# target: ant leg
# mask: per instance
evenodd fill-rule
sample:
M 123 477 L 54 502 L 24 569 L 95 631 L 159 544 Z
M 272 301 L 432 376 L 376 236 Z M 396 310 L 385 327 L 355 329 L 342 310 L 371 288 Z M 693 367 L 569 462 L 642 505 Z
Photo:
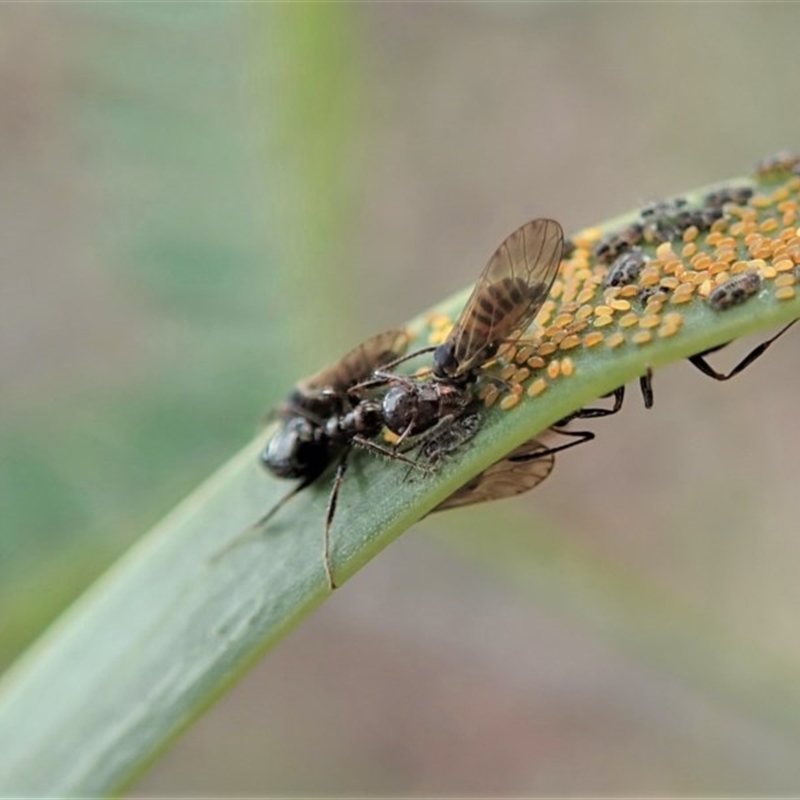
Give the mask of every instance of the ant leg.
M 384 386 L 389 383 L 410 387 L 415 383 L 408 376 L 396 375 L 382 369 L 373 371 L 372 377 L 353 386 L 347 390 L 348 395 L 360 400 L 360 393 L 369 390 L 378 388 Z
M 424 354 L 432 352 L 436 350 L 438 346 L 434 345 L 419 349 L 408 354 L 401 356 L 394 360 L 381 365 L 383 371 L 392 370 L 400 364 Z
M 648 365 L 645 375 L 639 377 L 640 389 L 644 404 L 645 409 L 649 409 L 653 407 L 654 399 L 654 395 L 652 382 L 653 374 L 652 370 Z
M 616 414 L 621 410 L 624 399 L 625 387 L 624 384 L 603 397 L 614 397 L 614 404 L 610 409 L 593 407 L 580 409 L 557 423 L 559 425 L 565 424 L 573 419 L 592 419 L 606 417 Z M 654 396 L 652 382 L 653 372 L 649 366 L 646 373 L 639 378 L 639 382 L 645 408 L 650 409 L 653 405 Z
M 612 408 L 602 408 L 592 407 L 579 409 L 558 422 L 554 428 L 563 426 L 573 419 L 592 419 L 605 417 L 613 415 L 617 413 L 621 410 L 623 404 L 625 389 L 624 384 L 603 397 L 614 396 L 614 403 Z
M 286 494 L 263 516 L 257 521 L 246 529 L 243 533 L 237 536 L 224 547 L 212 555 L 209 559 L 209 563 L 215 563 L 234 548 L 253 538 L 263 529 L 276 513 L 296 495 L 312 484 L 321 473 L 317 472 L 312 476 L 305 477 L 302 482 Z
M 415 405 L 412 413 L 410 422 L 399 436 L 397 440 L 393 443 L 393 448 L 396 452 L 399 451 L 401 446 L 407 437 L 414 428 L 415 427 L 418 416 L 419 407 Z
M 412 382 L 407 376 L 397 375 L 390 371 L 400 364 L 419 356 L 435 350 L 436 346 L 423 348 L 384 364 L 382 364 L 380 369 L 377 369 L 372 372 L 372 377 L 353 386 L 348 389 L 348 395 L 354 394 L 357 398 L 359 391 L 377 388 L 388 383 L 400 383 L 404 385 L 408 385 Z
M 357 446 L 390 459 L 397 460 L 409 464 L 411 468 L 415 468 L 428 472 L 427 468 L 415 461 L 360 436 L 355 436 L 351 441 L 351 446 L 347 447 L 340 458 L 337 467 L 330 495 L 326 514 L 324 544 L 323 556 L 326 573 L 331 590 L 337 588 L 333 573 L 330 546 L 330 530 L 336 509 L 340 488 L 348 467 L 348 459 L 353 446 Z
M 402 462 L 420 470 L 426 472 L 430 472 L 427 468 L 419 462 L 407 457 L 403 454 L 360 436 L 355 436 L 352 440 L 353 445 L 385 458 Z
M 389 377 L 386 378 L 382 377 L 373 377 L 352 386 L 347 389 L 347 395 L 351 400 L 355 399 L 356 402 L 361 399 L 361 393 L 370 390 L 379 388 L 389 383 Z
M 520 462 L 540 459 L 563 451 L 591 441 L 595 438 L 595 434 L 590 431 L 572 431 L 564 429 L 558 426 L 552 426 L 549 431 L 568 437 L 574 437 L 575 440 L 553 447 L 546 447 L 533 453 L 524 456 L 508 458 L 512 462 Z
M 277 512 L 281 508 L 292 498 L 297 494 L 312 484 L 317 479 L 319 473 L 304 479 L 293 489 L 285 495 L 262 517 L 250 527 L 253 531 L 266 525 Z
M 553 432 L 566 437 L 572 437 L 574 441 L 552 447 L 545 447 L 525 456 L 516 458 L 509 458 L 509 461 L 528 461 L 547 457 L 579 445 L 593 440 L 596 435 L 590 431 L 572 431 L 563 427 L 574 419 L 592 419 L 610 416 L 619 412 L 623 406 L 625 388 L 623 384 L 608 395 L 614 397 L 614 405 L 610 408 L 586 408 L 580 409 L 549 428 Z
M 796 319 L 784 326 L 779 332 L 757 346 L 752 350 L 728 373 L 719 373 L 705 360 L 706 356 L 726 345 L 721 345 L 702 352 L 689 358 L 690 363 L 706 375 L 718 381 L 726 381 L 740 373 L 756 360 L 779 338 L 792 326 L 799 320 Z
M 512 384 L 506 380 L 497 376 L 488 373 L 481 375 L 481 381 L 492 384 L 498 387 L 502 390 L 509 391 L 511 390 Z
M 333 572 L 333 567 L 331 561 L 331 549 L 330 530 L 336 509 L 340 488 L 348 467 L 348 459 L 351 448 L 347 447 L 338 461 L 335 476 L 329 497 L 326 514 L 324 533 L 323 560 L 329 587 L 331 591 L 337 588 Z
M 456 414 L 450 413 L 440 418 L 432 427 L 418 435 L 411 446 L 405 452 L 415 449 L 421 450 L 425 444 L 440 435 L 442 431 L 452 424 L 456 418 Z
M 417 455 L 421 455 L 426 444 L 435 440 L 448 427 L 455 421 L 456 416 L 451 413 L 439 419 L 435 425 L 418 436 L 408 448 L 405 452 L 416 451 Z M 428 472 L 434 471 L 432 466 L 427 466 L 420 464 L 419 459 L 414 462 L 418 469 L 422 469 Z M 411 467 L 407 471 L 403 480 L 407 481 L 412 471 Z M 462 441 L 467 441 L 470 436 Z

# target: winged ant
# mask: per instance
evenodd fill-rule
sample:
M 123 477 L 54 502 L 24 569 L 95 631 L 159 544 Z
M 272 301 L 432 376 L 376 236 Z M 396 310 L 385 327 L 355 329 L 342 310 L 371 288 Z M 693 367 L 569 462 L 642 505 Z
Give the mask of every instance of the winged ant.
M 466 412 L 475 400 L 474 387 L 483 367 L 493 359 L 502 345 L 516 342 L 533 321 L 548 295 L 559 268 L 564 240 L 562 228 L 555 220 L 541 218 L 528 222 L 509 235 L 497 248 L 483 270 L 468 300 L 443 344 L 419 350 L 387 366 L 391 369 L 400 362 L 433 351 L 432 381 L 396 375 L 385 368 L 375 370 L 371 379 L 354 388 L 354 393 L 390 384 L 382 400 L 383 419 L 387 428 L 399 438 L 394 447 L 398 447 L 408 438 L 447 425 Z
M 300 483 L 253 526 L 260 529 L 292 497 L 313 483 L 338 457 L 325 520 L 324 562 L 330 585 L 335 586 L 330 560 L 330 530 L 351 450 L 356 447 L 409 464 L 410 469 L 430 470 L 426 462 L 409 458 L 399 448 L 408 437 L 421 445 L 463 415 L 475 401 L 473 388 L 482 366 L 493 358 L 502 344 L 516 340 L 531 323 L 549 293 L 561 260 L 564 232 L 555 220 L 538 219 L 521 226 L 501 243 L 484 269 L 466 305 L 447 340 L 437 348 L 427 348 L 405 356 L 409 338 L 404 332 L 390 331 L 368 340 L 335 364 L 298 384 L 279 411 L 281 426 L 261 454 L 262 465 L 279 477 L 300 479 Z M 407 378 L 386 371 L 406 360 L 433 350 L 432 381 Z M 373 441 L 385 426 L 400 438 L 391 449 Z M 388 383 L 392 384 L 381 398 L 374 393 Z M 418 441 L 417 437 L 427 431 L 432 434 Z
M 262 529 L 289 500 L 315 482 L 336 459 L 337 467 L 329 497 L 325 520 L 323 553 L 325 570 L 331 588 L 335 587 L 330 560 L 330 529 L 335 513 L 338 495 L 352 449 L 358 447 L 381 457 L 408 463 L 412 468 L 427 469 L 401 454 L 373 440 L 383 429 L 381 404 L 375 400 L 354 398 L 349 393 L 350 389 L 370 376 L 374 370 L 401 357 L 408 347 L 409 337 L 405 330 L 390 330 L 371 337 L 331 365 L 296 384 L 286 400 L 272 415 L 279 417 L 279 426 L 259 456 L 261 465 L 278 477 L 301 481 L 245 532 L 245 538 Z M 239 537 L 215 556 L 215 560 L 241 541 L 243 537 Z

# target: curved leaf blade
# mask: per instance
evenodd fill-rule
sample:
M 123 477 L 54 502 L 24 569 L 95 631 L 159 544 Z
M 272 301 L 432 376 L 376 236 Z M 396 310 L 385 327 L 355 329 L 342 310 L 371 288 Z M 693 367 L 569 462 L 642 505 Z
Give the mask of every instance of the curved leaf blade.
M 6 675 L 0 686 L 0 792 L 12 795 L 94 795 L 118 792 L 186 725 L 263 652 L 273 645 L 328 595 L 322 557 L 322 525 L 331 475 L 290 502 L 266 532 L 225 549 L 291 487 L 261 472 L 255 459 L 264 435 L 243 450 L 140 542 Z M 645 346 L 577 348 L 570 353 L 575 373 L 552 381 L 544 395 L 525 399 L 512 411 L 488 410 L 483 426 L 468 447 L 431 479 L 404 481 L 406 467 L 357 454 L 344 485 L 333 532 L 333 564 L 340 584 L 467 480 L 521 443 L 584 405 L 652 368 L 686 357 L 735 338 L 800 317 L 800 299 L 778 299 L 770 287 L 742 305 L 717 314 L 701 299 L 680 307 L 684 325 L 675 336 L 655 337 Z M 454 317 L 467 293 L 463 293 L 436 310 Z M 420 338 L 427 332 L 428 314 L 409 327 Z

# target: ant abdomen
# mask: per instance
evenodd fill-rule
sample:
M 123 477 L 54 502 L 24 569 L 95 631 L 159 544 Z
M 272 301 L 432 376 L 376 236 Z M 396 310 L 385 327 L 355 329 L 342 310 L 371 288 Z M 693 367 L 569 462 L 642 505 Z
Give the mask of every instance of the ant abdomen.
M 384 423 L 389 430 L 398 435 L 415 435 L 428 429 L 435 425 L 441 417 L 441 393 L 436 383 L 401 382 L 389 389 L 383 397 L 382 408 Z
M 278 477 L 291 479 L 307 477 L 311 473 L 322 472 L 321 468 L 327 464 L 329 458 L 328 449 L 329 442 L 319 427 L 300 416 L 288 419 L 272 437 L 260 456 L 261 464 Z

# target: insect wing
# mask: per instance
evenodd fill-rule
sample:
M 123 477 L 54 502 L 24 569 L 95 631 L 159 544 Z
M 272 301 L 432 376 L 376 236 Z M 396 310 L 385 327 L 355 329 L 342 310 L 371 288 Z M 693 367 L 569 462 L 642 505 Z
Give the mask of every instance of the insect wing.
M 438 511 L 516 496 L 534 488 L 547 478 L 552 471 L 555 463 L 555 456 L 551 453 L 536 458 L 537 451 L 547 451 L 546 446 L 536 439 L 532 439 L 517 448 L 508 455 L 485 470 L 455 492 L 433 510 Z
M 398 329 L 384 332 L 371 337 L 356 347 L 336 362 L 297 384 L 300 391 L 309 394 L 322 390 L 334 392 L 343 392 L 370 377 L 374 370 L 402 356 L 408 348 L 410 338 L 406 330 Z
M 464 374 L 493 356 L 493 346 L 518 338 L 532 322 L 548 295 L 558 271 L 564 243 L 563 231 L 559 223 L 550 219 L 536 219 L 525 224 L 508 236 L 492 255 L 448 338 L 458 365 L 457 375 Z

